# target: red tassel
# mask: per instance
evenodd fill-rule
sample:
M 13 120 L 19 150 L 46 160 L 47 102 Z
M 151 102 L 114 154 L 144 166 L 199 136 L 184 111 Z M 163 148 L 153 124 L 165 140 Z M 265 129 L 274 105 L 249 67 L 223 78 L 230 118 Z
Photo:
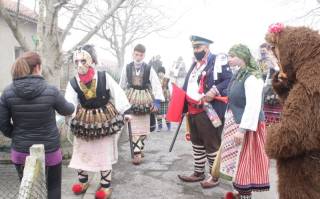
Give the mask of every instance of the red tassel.
M 186 133 L 188 134 L 185 134 L 185 137 L 186 141 L 190 141 L 191 140 L 191 136 L 190 133 Z
M 222 102 L 226 104 L 228 103 L 228 97 L 218 96 L 217 96 L 213 98 L 215 99 L 213 100 L 217 100 Z
M 202 74 L 199 84 L 199 91 L 197 91 L 201 94 L 205 93 L 204 92 L 205 83 L 206 73 L 207 72 L 203 71 Z

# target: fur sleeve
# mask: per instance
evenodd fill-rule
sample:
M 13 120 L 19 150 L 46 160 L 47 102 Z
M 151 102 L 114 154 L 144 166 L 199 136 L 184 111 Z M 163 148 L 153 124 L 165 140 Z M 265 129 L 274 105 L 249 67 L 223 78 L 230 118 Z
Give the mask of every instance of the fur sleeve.
M 273 89 L 279 97 L 283 104 L 286 99 L 292 86 L 288 80 L 286 79 L 281 79 L 281 80 L 278 78 L 279 72 L 278 72 L 274 74 L 272 80 L 272 85 Z
M 314 136 L 318 134 L 318 128 L 317 121 L 320 117 L 314 112 L 317 112 L 316 107 L 312 102 L 312 97 L 308 96 L 308 95 L 305 89 L 301 84 L 297 83 L 290 91 L 284 105 L 282 114 L 281 118 L 281 122 L 270 127 L 267 132 L 266 152 L 270 158 L 277 159 L 284 158 L 288 158 L 293 156 L 297 156 L 305 153 L 309 151 L 318 150 L 320 145 L 319 136 Z

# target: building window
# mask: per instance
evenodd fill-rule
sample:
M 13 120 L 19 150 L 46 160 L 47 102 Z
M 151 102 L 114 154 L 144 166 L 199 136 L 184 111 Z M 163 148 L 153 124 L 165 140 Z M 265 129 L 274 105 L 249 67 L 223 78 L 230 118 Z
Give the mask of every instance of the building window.
M 14 47 L 15 59 L 16 59 L 21 56 L 24 52 L 22 47 Z

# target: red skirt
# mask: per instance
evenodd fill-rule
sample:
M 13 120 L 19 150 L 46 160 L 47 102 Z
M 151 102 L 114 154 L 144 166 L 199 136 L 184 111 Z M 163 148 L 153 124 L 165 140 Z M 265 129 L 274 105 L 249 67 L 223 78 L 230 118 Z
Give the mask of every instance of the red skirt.
M 239 127 L 239 125 L 235 123 L 232 112 L 228 109 L 226 116 L 225 123 L 222 140 L 220 174 L 221 178 L 232 181 L 234 186 L 237 191 L 247 192 L 254 191 L 265 191 L 269 190 L 269 160 L 265 152 L 265 147 L 266 133 L 265 122 L 259 122 L 258 126 L 257 131 L 253 132 L 246 132 L 242 146 L 236 146 L 233 141 L 233 138 Z
M 265 151 L 266 131 L 266 127 L 265 122 L 259 122 L 257 132 L 247 132 L 245 135 L 242 151 L 240 153 L 238 167 L 236 175 L 233 184 L 236 190 L 241 191 L 268 191 L 270 187 L 269 180 L 269 160 L 267 156 Z

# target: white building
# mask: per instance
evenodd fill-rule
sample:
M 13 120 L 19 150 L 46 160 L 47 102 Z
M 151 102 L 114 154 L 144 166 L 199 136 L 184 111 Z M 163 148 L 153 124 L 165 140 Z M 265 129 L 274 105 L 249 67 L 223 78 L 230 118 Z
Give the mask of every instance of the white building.
M 11 67 L 15 59 L 23 53 L 22 49 L 17 41 L 13 35 L 11 30 L 0 14 L 0 72 L 1 76 L 0 81 L 0 93 L 11 81 Z M 29 46 L 34 46 L 33 41 L 33 37 L 34 39 L 36 34 L 37 28 L 37 14 L 32 10 L 26 7 L 21 3 L 19 9 L 18 25 L 20 30 L 24 36 Z M 11 16 L 14 17 L 16 16 L 17 2 L 13 0 L 6 0 L 1 2 L 3 2 L 5 7 Z

